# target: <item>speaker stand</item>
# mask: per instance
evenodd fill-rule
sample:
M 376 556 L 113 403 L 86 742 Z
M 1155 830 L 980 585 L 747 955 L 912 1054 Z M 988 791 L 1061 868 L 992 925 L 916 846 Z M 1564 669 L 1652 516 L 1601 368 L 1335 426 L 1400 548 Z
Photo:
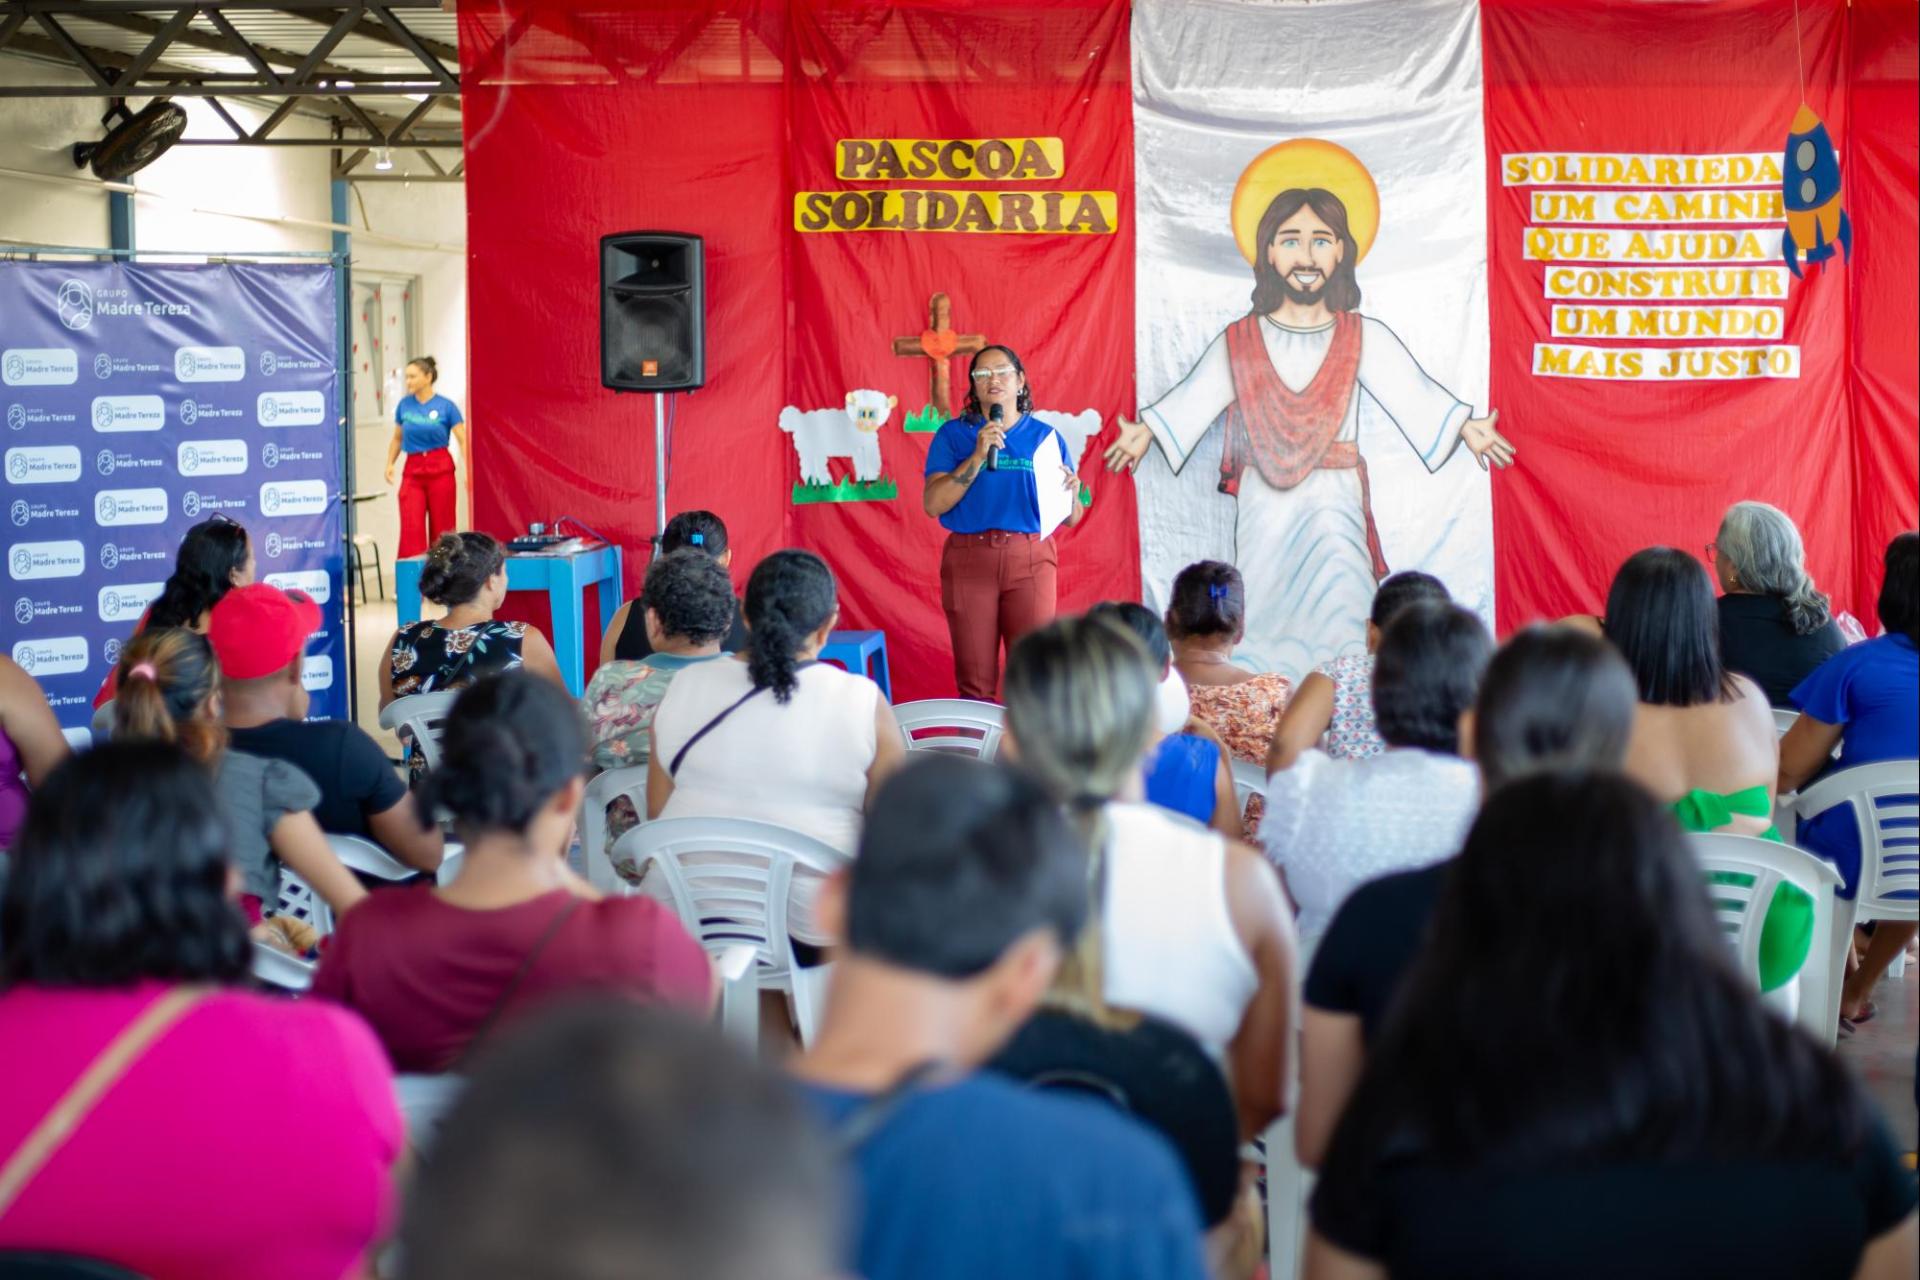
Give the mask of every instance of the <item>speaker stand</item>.
M 654 541 L 656 555 L 667 521 L 667 451 L 665 394 L 657 391 L 653 394 L 655 414 L 655 438 L 656 516 Z

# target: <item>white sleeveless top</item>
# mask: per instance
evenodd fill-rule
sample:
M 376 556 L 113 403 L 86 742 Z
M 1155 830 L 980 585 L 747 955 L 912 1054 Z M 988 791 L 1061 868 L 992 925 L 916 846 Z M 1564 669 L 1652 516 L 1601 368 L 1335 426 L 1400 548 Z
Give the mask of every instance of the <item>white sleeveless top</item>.
M 1160 1017 L 1188 1031 L 1216 1058 L 1223 1055 L 1258 987 L 1258 973 L 1229 916 L 1225 879 L 1226 844 L 1219 834 L 1172 811 L 1141 803 L 1113 803 L 1106 810 L 1113 834 L 1107 853 L 1103 951 L 1105 995 L 1111 1005 Z

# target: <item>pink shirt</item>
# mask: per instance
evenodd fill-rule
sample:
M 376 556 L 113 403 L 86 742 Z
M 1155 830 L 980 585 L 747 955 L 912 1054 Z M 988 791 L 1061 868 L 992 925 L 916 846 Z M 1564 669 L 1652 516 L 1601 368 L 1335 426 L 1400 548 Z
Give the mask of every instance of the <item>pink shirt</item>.
M 156 1280 L 339 1280 L 357 1267 L 390 1222 L 390 1171 L 404 1140 L 386 1059 L 369 1029 L 351 1013 L 320 1002 L 293 1002 L 236 991 L 220 991 L 195 1006 L 144 1051 L 0 1218 L 0 1249 L 68 1252 L 114 1263 Z M 167 988 L 145 982 L 134 988 L 84 989 L 20 986 L 0 995 L 0 1043 L 6 1054 L 0 1100 L 0 1152 L 11 1153 L 114 1037 Z

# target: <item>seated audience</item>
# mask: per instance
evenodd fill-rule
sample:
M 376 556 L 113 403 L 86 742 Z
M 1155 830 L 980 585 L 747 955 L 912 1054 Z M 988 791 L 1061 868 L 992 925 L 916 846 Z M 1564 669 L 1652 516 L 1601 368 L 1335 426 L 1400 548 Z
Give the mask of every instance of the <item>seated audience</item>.
M 705 952 L 661 905 L 647 897 L 606 898 L 570 871 L 565 859 L 584 788 L 588 733 L 579 709 L 561 688 L 528 672 L 506 672 L 463 691 L 445 722 L 441 764 L 428 775 L 418 795 L 423 817 L 445 813 L 466 849 L 456 876 L 446 887 L 423 885 L 381 892 L 339 923 L 314 981 L 313 993 L 356 1009 L 373 1026 L 397 1071 L 416 1074 L 457 1070 L 493 1031 L 534 1006 L 591 990 L 706 1011 L 716 988 Z
M 762 560 L 749 579 L 745 604 L 751 644 L 745 654 L 684 669 L 671 683 L 655 714 L 648 791 L 649 817 L 723 817 L 752 819 L 798 830 L 852 856 L 857 847 L 864 812 L 879 785 L 905 756 L 904 739 L 890 707 L 873 681 L 816 660 L 839 615 L 832 573 L 818 555 L 783 549 Z M 813 919 L 812 903 L 823 877 L 796 869 L 788 908 L 791 935 L 815 947 L 830 941 Z
M 678 513 L 667 522 L 659 537 L 654 563 L 682 549 L 704 554 L 726 571 L 734 560 L 726 527 L 716 514 L 702 509 Z M 656 648 L 645 624 L 644 598 L 623 602 L 603 632 L 600 659 L 602 665 L 616 660 L 637 661 L 647 658 Z M 720 644 L 720 652 L 733 653 L 745 650 L 749 642 L 740 603 L 728 590 L 733 603 L 731 619 Z
M 1365 1062 L 1365 1055 L 1419 950 L 1453 859 L 1427 867 L 1390 874 L 1357 887 L 1338 908 L 1310 964 L 1304 988 L 1301 1075 L 1295 1131 L 1296 1151 L 1303 1166 L 1316 1167 Z M 1462 715 L 1461 747 L 1477 766 L 1483 797 L 1519 778 L 1562 768 L 1617 770 L 1624 759 L 1635 713 L 1637 690 L 1630 672 L 1616 652 L 1600 638 L 1562 627 L 1535 626 L 1516 634 L 1492 656 L 1473 707 Z
M 112 738 L 171 742 L 212 773 L 216 800 L 231 832 L 231 855 L 241 878 L 241 903 L 253 923 L 276 913 L 280 899 L 282 868 L 293 871 L 338 915 L 362 900 L 367 892 L 333 854 L 311 810 L 320 802 L 320 791 L 300 769 L 286 762 L 230 749 L 219 715 L 221 673 L 207 638 L 185 628 L 148 628 L 122 649 Z
M 1671 808 L 1684 829 L 1699 832 L 1720 830 L 1780 840 L 1772 817 L 1778 768 L 1778 735 L 1767 699 L 1752 679 L 1727 671 L 1720 659 L 1718 621 L 1710 582 L 1701 562 L 1678 550 L 1654 547 L 1638 552 L 1623 564 L 1610 588 L 1603 629 L 1634 672 L 1640 699 L 1625 770 Z M 1760 962 L 1762 990 L 1771 991 L 1791 980 L 1805 960 L 1812 936 L 1812 900 L 1794 886 L 1778 886 L 1763 925 Z
M 1493 646 L 1484 626 L 1472 612 L 1451 604 L 1428 600 L 1401 609 L 1384 629 L 1371 688 L 1377 726 L 1387 750 L 1373 758 L 1336 760 L 1315 749 L 1304 752 L 1291 767 L 1270 776 L 1267 792 L 1269 815 L 1261 835 L 1267 855 L 1280 870 L 1299 913 L 1297 924 L 1303 941 L 1317 942 L 1338 906 L 1356 886 L 1385 873 L 1428 866 L 1456 853 L 1480 798 L 1472 765 L 1460 758 L 1459 719 L 1473 701 Z
M 1184 568 L 1174 580 L 1165 621 L 1175 668 L 1188 685 L 1194 715 L 1215 730 L 1234 758 L 1257 764 L 1265 762 L 1273 732 L 1292 691 L 1288 680 L 1276 674 L 1251 672 L 1230 662 L 1231 653 L 1244 634 L 1245 592 L 1240 573 L 1231 565 L 1216 561 L 1202 561 Z
M 591 1002 L 536 1017 L 481 1058 L 409 1191 L 401 1238 L 402 1280 L 822 1280 L 834 1273 L 840 1218 L 832 1153 L 812 1113 L 787 1082 L 739 1052 L 707 1027 L 616 1002 Z
M 1253 849 L 1141 801 L 1140 763 L 1152 729 L 1154 675 L 1143 647 L 1129 634 L 1096 619 L 1064 619 L 1021 638 L 1006 663 L 1006 748 L 1073 812 L 1096 862 L 1089 880 L 1099 897 L 1062 984 L 1080 992 L 1096 1020 L 1110 1008 L 1156 1016 L 1182 1028 L 1229 1069 L 1245 1135 L 1252 1136 L 1279 1114 L 1294 969 L 1294 942 L 1278 880 Z
M 404 786 L 382 750 L 367 733 L 349 720 L 307 721 L 309 699 L 301 678 L 306 638 L 321 627 L 320 609 L 308 596 L 260 583 L 234 588 L 210 611 L 207 635 L 222 673 L 222 716 L 232 749 L 294 766 L 316 785 L 320 796 L 312 811 L 323 832 L 372 839 L 404 864 L 426 873 L 438 868 L 444 851 L 438 827 L 422 824 Z
M 1451 601 L 1450 593 L 1439 579 L 1418 571 L 1403 571 L 1384 578 L 1375 592 L 1366 629 L 1366 651 L 1361 654 L 1347 654 L 1324 663 L 1301 680 L 1276 727 L 1266 759 L 1268 774 L 1291 766 L 1302 752 L 1317 747 L 1333 759 L 1363 759 L 1378 755 L 1386 748 L 1377 731 L 1372 707 L 1371 682 L 1380 639 L 1386 625 L 1399 610 L 1420 600 Z
M 1916 1264 L 1915 1186 L 1894 1141 L 1849 1072 L 1811 1039 L 1764 1007 L 1736 969 L 1683 836 L 1655 799 L 1619 774 L 1553 773 L 1511 782 L 1491 795 L 1440 895 L 1427 944 L 1371 1049 L 1312 1196 L 1308 1280 L 1421 1280 L 1430 1277 L 1692 1280 L 1704 1274 L 1911 1280 Z
M 722 563 L 696 549 L 669 552 L 656 558 L 648 568 L 636 613 L 650 644 L 645 658 L 606 660 L 595 672 L 583 700 L 592 728 L 592 763 L 596 771 L 645 767 L 650 757 L 652 726 L 657 707 L 678 671 L 719 656 L 723 639 L 737 612 L 737 601 Z M 623 794 L 607 806 L 606 850 L 585 850 L 590 858 L 606 857 L 616 840 L 639 823 L 637 807 Z M 615 866 L 624 878 L 637 884 L 641 874 L 636 866 Z
M 10 847 L 25 815 L 32 790 L 44 784 L 48 774 L 70 754 L 69 745 L 39 684 L 11 658 L 0 654 L 0 852 Z
M 1801 535 L 1786 513 L 1765 503 L 1746 501 L 1730 506 L 1708 551 L 1722 593 L 1717 601 L 1721 657 L 1726 670 L 1752 678 L 1773 707 L 1790 707 L 1790 693 L 1814 669 L 1848 644 L 1833 616 L 1827 595 L 1817 590 L 1807 570 Z
M 1089 611 L 1087 616 L 1121 626 L 1142 642 L 1160 675 L 1157 688 L 1154 733 L 1145 768 L 1145 797 L 1148 802 L 1187 816 L 1237 840 L 1244 837 L 1228 756 L 1223 744 L 1204 724 L 1192 718 L 1185 682 L 1172 667 L 1171 650 L 1162 621 L 1143 605 L 1132 602 L 1102 602 Z
M 204 633 L 211 608 L 232 588 L 255 582 L 255 555 L 245 528 L 224 515 L 216 515 L 189 528 L 178 549 L 175 569 L 165 582 L 160 596 L 148 607 L 134 627 L 136 635 L 148 627 L 167 628 L 180 627 Z M 110 669 L 92 703 L 97 709 L 116 696 L 118 667 Z
M 1036 1008 L 1082 928 L 1088 907 L 1086 853 L 1052 795 L 1016 770 L 928 753 L 891 778 L 875 798 L 857 857 L 822 896 L 822 916 L 843 938 L 819 1034 L 792 1069 L 850 1163 L 859 1208 L 843 1270 L 873 1280 L 966 1280 L 1010 1276 L 1199 1280 L 1204 1274 L 1194 1199 L 1173 1153 L 1158 1135 L 1103 1103 L 1034 1090 L 976 1070 Z
M 337 1280 L 360 1269 L 387 1224 L 390 1174 L 403 1142 L 387 1062 L 360 1019 L 322 1003 L 283 1000 L 245 992 L 250 954 L 246 924 L 233 904 L 227 830 L 208 772 L 174 746 L 118 739 L 66 761 L 35 794 L 0 903 L 0 1043 L 9 1046 L 0 1106 L 0 1152 L 10 1153 L 0 1188 L 0 1249 L 78 1254 L 156 1280 Z
M 1920 652 L 1920 534 L 1909 532 L 1896 536 L 1887 547 L 1878 613 L 1885 635 L 1847 648 L 1825 662 L 1792 692 L 1792 702 L 1802 712 L 1780 743 L 1779 791 L 1783 794 L 1802 789 L 1824 771 L 1890 760 L 1912 761 L 1920 756 Z M 1841 805 L 1799 823 L 1795 842 L 1834 863 L 1844 877 L 1840 895 L 1849 899 L 1857 892 L 1861 871 L 1861 839 L 1851 806 Z M 1877 1012 L 1868 996 L 1892 960 L 1910 943 L 1919 927 L 1910 922 L 1878 921 L 1861 965 L 1846 977 L 1840 1016 L 1856 1024 Z M 1836 744 L 1840 753 L 1837 762 L 1831 758 Z

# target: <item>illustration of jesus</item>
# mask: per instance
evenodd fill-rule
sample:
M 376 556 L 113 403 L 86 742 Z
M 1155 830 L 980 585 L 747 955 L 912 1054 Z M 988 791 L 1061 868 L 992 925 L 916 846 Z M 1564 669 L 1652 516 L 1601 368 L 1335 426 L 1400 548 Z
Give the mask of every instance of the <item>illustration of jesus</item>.
M 1362 415 L 1387 417 L 1432 473 L 1464 442 L 1482 467 L 1511 465 L 1515 447 L 1495 430 L 1496 411 L 1480 417 L 1424 371 L 1389 327 L 1357 312 L 1361 294 L 1354 273 L 1378 225 L 1377 199 L 1370 176 L 1348 152 L 1324 142 L 1302 140 L 1274 147 L 1250 167 L 1235 196 L 1236 231 L 1253 268 L 1252 310 L 1217 336 L 1179 383 L 1142 412 L 1142 421 L 1119 418 L 1117 440 L 1104 453 L 1109 470 L 1134 470 L 1155 442 L 1177 473 L 1224 412 L 1220 491 L 1237 497 L 1235 563 L 1246 583 L 1246 640 L 1241 655 L 1294 680 L 1339 655 L 1364 651 L 1366 624 L 1376 583 L 1388 572 L 1374 521 L 1365 461 L 1358 450 Z M 1241 225 L 1252 213 L 1244 198 L 1257 169 L 1271 179 L 1288 158 L 1330 187 L 1289 185 L 1269 199 L 1256 227 Z M 1349 202 L 1360 204 L 1363 219 L 1349 220 Z

